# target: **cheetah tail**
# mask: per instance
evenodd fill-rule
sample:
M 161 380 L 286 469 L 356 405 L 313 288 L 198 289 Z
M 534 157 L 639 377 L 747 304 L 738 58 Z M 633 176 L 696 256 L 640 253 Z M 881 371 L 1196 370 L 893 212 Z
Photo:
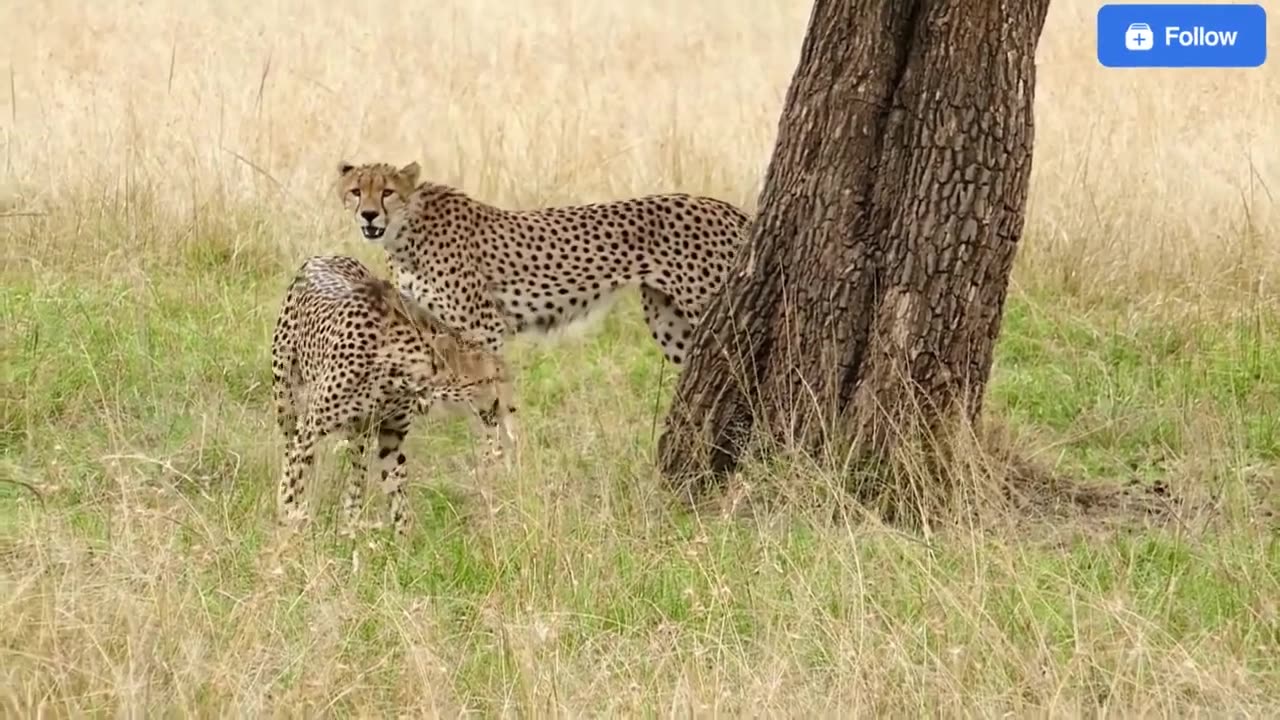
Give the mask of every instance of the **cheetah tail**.
M 293 308 L 296 303 L 296 282 L 289 289 L 280 309 L 273 332 L 271 347 L 272 391 L 277 420 L 281 429 L 287 436 L 293 434 L 296 429 L 296 406 L 294 400 L 294 389 L 297 373 L 297 345 L 296 328 L 292 317 Z

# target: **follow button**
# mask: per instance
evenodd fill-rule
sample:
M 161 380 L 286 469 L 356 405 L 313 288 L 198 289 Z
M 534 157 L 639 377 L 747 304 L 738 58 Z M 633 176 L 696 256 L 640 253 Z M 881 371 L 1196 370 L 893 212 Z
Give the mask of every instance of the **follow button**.
M 1259 4 L 1111 4 L 1100 7 L 1097 16 L 1097 52 L 1099 62 L 1105 67 L 1224 68 L 1260 67 L 1266 59 L 1266 12 Z

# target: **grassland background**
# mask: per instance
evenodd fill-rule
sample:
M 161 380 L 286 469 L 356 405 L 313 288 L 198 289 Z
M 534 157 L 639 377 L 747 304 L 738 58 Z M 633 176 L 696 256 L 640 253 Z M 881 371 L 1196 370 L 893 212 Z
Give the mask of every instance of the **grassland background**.
M 671 507 L 651 472 L 652 430 L 673 386 L 630 298 L 591 334 L 562 346 L 515 346 L 526 447 L 519 470 L 489 478 L 473 476 L 470 436 L 461 422 L 420 423 L 410 445 L 419 534 L 398 558 L 373 534 L 352 545 L 336 538 L 322 501 L 318 528 L 277 561 L 266 554 L 280 446 L 269 410 L 268 337 L 284 284 L 306 253 L 342 251 L 380 262 L 354 235 L 330 190 L 338 159 L 420 161 L 428 175 L 510 208 L 605 199 L 666 189 L 713 194 L 753 209 L 809 11 L 807 2 L 552 0 L 352 3 L 289 1 L 79 2 L 0 3 L 0 358 L 0 477 L 37 487 L 0 486 L 0 700 L 8 715 L 185 712 L 209 714 L 706 714 L 959 713 L 1272 714 L 1280 710 L 1280 552 L 1275 515 L 1280 474 L 1280 130 L 1280 72 L 1275 61 L 1258 70 L 1112 71 L 1094 60 L 1093 3 L 1054 0 L 1040 47 L 1033 188 L 989 403 L 1017 449 L 1058 473 L 1114 484 L 1162 482 L 1185 501 L 1160 525 L 1133 514 L 990 518 L 981 530 L 960 522 L 914 537 L 875 522 L 834 522 L 811 507 L 831 476 L 802 462 L 749 470 L 729 500 L 737 512 L 695 517 Z M 796 502 L 752 511 L 760 487 Z M 326 454 L 318 487 L 332 488 L 340 462 Z M 974 478 L 1000 478 L 1003 467 L 975 459 Z

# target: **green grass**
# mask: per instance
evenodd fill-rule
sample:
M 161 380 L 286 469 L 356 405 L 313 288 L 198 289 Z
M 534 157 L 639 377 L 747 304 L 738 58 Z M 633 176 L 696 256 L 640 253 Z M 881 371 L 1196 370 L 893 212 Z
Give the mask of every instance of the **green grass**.
M 646 713 L 684 703 L 702 712 L 854 710 L 913 714 L 996 708 L 1021 713 L 1051 707 L 1071 713 L 1109 707 L 1141 712 L 1274 710 L 1280 687 L 1280 542 L 1266 513 L 1280 462 L 1278 317 L 1258 311 L 1236 319 L 1196 319 L 1085 305 L 1044 287 L 1013 294 L 1008 307 L 988 411 L 1011 426 L 1022 448 L 1062 471 L 1102 482 L 1161 479 L 1208 502 L 1210 509 L 1159 527 L 1121 516 L 1103 533 L 1087 517 L 1061 520 L 1053 533 L 1009 526 L 914 536 L 874 523 L 838 523 L 786 508 L 694 516 L 665 497 L 652 470 L 654 412 L 663 413 L 672 385 L 629 297 L 593 332 L 559 347 L 516 346 L 524 451 L 521 469 L 488 477 L 473 474 L 473 439 L 460 419 L 420 422 L 409 443 L 417 532 L 400 550 L 376 532 L 348 542 L 334 535 L 332 501 L 341 461 L 325 452 L 313 532 L 282 551 L 273 546 L 271 520 L 280 446 L 269 405 L 269 335 L 288 267 L 255 273 L 226 273 L 227 257 L 194 251 L 143 280 L 75 284 L 56 272 L 11 272 L 4 285 L 3 473 L 42 490 L 44 508 L 17 485 L 0 485 L 5 595 L 3 641 L 8 701 L 32 708 L 44 698 L 68 712 L 201 707 L 214 715 L 279 705 L 306 712 L 390 713 L 403 702 L 442 714 L 563 711 Z M 830 481 L 819 469 L 781 468 L 801 483 Z
M 1079 308 L 1068 298 L 1046 295 L 1014 297 L 1007 308 L 997 361 L 999 368 L 991 393 L 999 407 L 1015 422 L 1049 431 L 1059 438 L 1064 460 L 1092 475 L 1114 478 L 1134 473 L 1152 476 L 1167 473 L 1169 465 L 1203 450 L 1205 424 L 1213 424 L 1217 433 L 1229 439 L 1234 463 L 1243 466 L 1280 462 L 1280 356 L 1280 322 L 1275 314 L 1260 310 L 1237 318 L 1176 318 L 1136 314 L 1124 306 L 1113 310 Z
M 1097 2 L 1053 0 L 1036 53 L 1035 147 L 1024 227 L 988 399 L 988 451 L 956 455 L 967 504 L 917 531 L 887 525 L 835 492 L 844 485 L 828 468 L 786 454 L 746 468 L 708 508 L 693 514 L 666 494 L 653 470 L 654 437 L 674 385 L 630 297 L 584 338 L 555 346 L 514 345 L 524 453 L 517 469 L 475 473 L 476 441 L 461 418 L 418 423 L 408 442 L 416 534 L 399 550 L 378 531 L 344 542 L 332 523 L 342 455 L 320 453 L 312 531 L 282 547 L 272 527 L 281 445 L 268 402 L 268 334 L 288 276 L 307 253 L 350 252 L 381 268 L 379 252 L 354 237 L 332 187 L 337 160 L 419 162 L 426 176 L 508 209 L 615 199 L 673 189 L 710 194 L 755 210 L 813 3 L 575 1 L 415 3 L 270 3 L 221 0 L 205 3 L 0 3 L 0 149 L 0 716 L 547 716 L 1280 716 L 1280 220 L 1279 63 L 1251 70 L 1114 71 L 1092 61 Z M 1011 477 L 1025 494 L 1009 504 L 994 488 Z M 1149 493 L 1072 492 L 1085 483 Z

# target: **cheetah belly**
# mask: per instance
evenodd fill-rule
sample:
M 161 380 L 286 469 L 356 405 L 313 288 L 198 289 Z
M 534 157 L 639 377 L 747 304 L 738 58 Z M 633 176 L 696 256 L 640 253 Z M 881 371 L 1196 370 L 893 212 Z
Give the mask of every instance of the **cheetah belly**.
M 588 283 L 581 287 L 573 285 L 532 282 L 515 282 L 495 283 L 491 295 L 501 308 L 509 324 L 517 333 L 556 336 L 567 334 L 575 335 L 595 325 L 607 312 L 615 301 L 620 291 L 632 283 L 619 280 Z

